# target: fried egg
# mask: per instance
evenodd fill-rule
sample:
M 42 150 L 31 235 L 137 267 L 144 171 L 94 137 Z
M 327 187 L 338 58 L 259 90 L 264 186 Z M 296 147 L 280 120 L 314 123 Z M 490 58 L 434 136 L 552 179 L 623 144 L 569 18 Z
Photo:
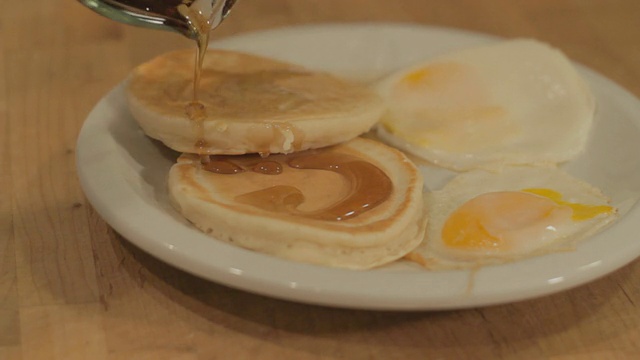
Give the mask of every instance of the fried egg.
M 440 190 L 429 193 L 427 200 L 430 217 L 425 241 L 408 257 L 431 269 L 472 268 L 484 265 L 515 261 L 526 257 L 573 249 L 577 242 L 595 233 L 616 218 L 617 210 L 609 204 L 609 200 L 600 190 L 553 167 L 530 167 L 512 166 L 503 168 L 498 172 L 476 170 L 458 175 Z
M 436 164 L 454 170 L 466 170 L 485 167 L 490 164 L 533 164 L 560 163 L 574 158 L 584 149 L 595 112 L 595 100 L 587 84 L 562 52 L 535 40 L 520 39 L 500 42 L 492 45 L 468 49 L 438 57 L 421 64 L 398 71 L 377 84 L 377 90 L 387 102 L 387 111 L 377 127 L 378 136 L 389 144 Z

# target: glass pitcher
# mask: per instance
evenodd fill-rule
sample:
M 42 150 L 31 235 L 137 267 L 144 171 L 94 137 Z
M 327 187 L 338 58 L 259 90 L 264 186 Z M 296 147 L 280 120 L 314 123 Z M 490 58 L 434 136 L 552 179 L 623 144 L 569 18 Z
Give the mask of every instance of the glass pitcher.
M 236 0 L 78 0 L 84 5 L 94 11 L 113 20 L 133 25 L 156 29 L 176 31 L 192 39 L 196 39 L 198 35 L 216 28 L 229 13 Z

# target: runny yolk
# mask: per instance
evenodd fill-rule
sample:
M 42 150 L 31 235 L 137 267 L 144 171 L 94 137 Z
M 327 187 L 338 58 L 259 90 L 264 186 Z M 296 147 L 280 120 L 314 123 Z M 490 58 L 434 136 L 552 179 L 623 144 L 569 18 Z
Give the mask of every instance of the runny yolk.
M 422 82 L 427 77 L 428 77 L 431 72 L 429 68 L 425 67 L 417 70 L 406 75 L 403 79 L 404 83 L 408 84 L 409 85 L 416 85 Z
M 590 219 L 601 214 L 609 214 L 613 212 L 613 207 L 606 205 L 588 205 L 577 203 L 572 203 L 562 199 L 562 194 L 556 191 L 550 189 L 534 188 L 526 189 L 522 191 L 545 197 L 550 199 L 559 205 L 565 206 L 569 206 L 573 211 L 572 219 L 576 221 L 581 221 Z
M 562 225 L 572 221 L 578 221 L 590 219 L 598 215 L 612 212 L 613 208 L 609 206 L 597 206 L 572 203 L 562 200 L 562 195 L 552 190 L 544 189 L 528 189 L 521 191 L 490 192 L 480 195 L 466 202 L 452 213 L 443 225 L 442 236 L 443 243 L 449 247 L 462 249 L 507 250 L 511 248 L 518 239 L 527 241 L 531 240 L 535 241 L 558 236 L 557 229 Z
M 444 62 L 442 63 L 436 63 L 425 66 L 407 74 L 402 78 L 401 83 L 402 85 L 415 86 L 436 86 L 440 87 L 444 86 L 451 81 L 453 77 L 460 74 L 465 70 L 465 66 L 454 62 Z

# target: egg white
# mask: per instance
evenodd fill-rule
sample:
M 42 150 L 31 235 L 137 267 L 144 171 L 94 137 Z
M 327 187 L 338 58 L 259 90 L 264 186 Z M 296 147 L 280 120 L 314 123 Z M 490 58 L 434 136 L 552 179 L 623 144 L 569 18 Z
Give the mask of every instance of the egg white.
M 617 214 L 615 209 L 608 213 L 600 214 L 590 219 L 563 224 L 562 228 L 555 237 L 543 239 L 531 237 L 520 239 L 510 250 L 475 249 L 453 248 L 445 244 L 441 236 L 444 224 L 453 212 L 468 201 L 482 194 L 505 191 L 521 191 L 525 189 L 536 188 L 548 189 L 561 193 L 565 201 L 588 205 L 609 205 L 610 200 L 597 188 L 554 167 L 507 166 L 496 171 L 476 170 L 458 175 L 445 185 L 442 189 L 428 194 L 426 199 L 430 216 L 425 241 L 408 257 L 431 269 L 474 268 L 485 265 L 503 263 L 552 252 L 572 250 L 576 243 L 592 235 L 616 219 Z
M 377 128 L 377 134 L 385 142 L 440 166 L 455 170 L 466 170 L 501 164 L 535 164 L 558 163 L 573 159 L 584 149 L 596 110 L 594 97 L 587 84 L 562 52 L 538 41 L 520 39 L 500 42 L 492 45 L 468 49 L 442 56 L 392 74 L 377 84 L 377 90 L 387 103 L 387 111 Z

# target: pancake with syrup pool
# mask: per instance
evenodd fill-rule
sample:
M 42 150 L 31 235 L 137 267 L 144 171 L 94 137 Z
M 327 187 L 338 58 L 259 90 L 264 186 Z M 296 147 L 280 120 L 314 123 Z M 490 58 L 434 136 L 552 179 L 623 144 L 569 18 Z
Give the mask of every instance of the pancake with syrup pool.
M 237 156 L 210 156 L 204 163 L 199 155 L 184 153 L 170 170 L 169 179 L 170 196 L 176 209 L 197 227 L 215 238 L 249 249 L 291 260 L 327 266 L 355 269 L 366 269 L 382 265 L 400 258 L 415 248 L 422 242 L 427 223 L 423 195 L 423 180 L 416 166 L 401 152 L 376 141 L 360 138 L 356 138 L 348 142 L 335 146 L 285 155 L 281 154 L 263 158 L 256 154 Z

